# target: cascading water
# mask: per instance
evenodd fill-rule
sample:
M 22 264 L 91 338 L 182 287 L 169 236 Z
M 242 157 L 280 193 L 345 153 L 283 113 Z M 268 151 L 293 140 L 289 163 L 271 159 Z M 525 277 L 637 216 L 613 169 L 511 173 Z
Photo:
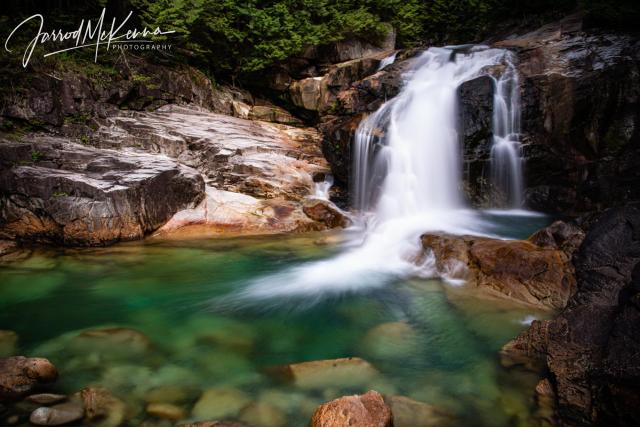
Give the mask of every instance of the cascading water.
M 315 182 L 314 187 L 314 197 L 325 200 L 329 200 L 330 190 L 334 183 L 334 177 L 330 174 L 325 174 L 324 179 L 318 182 Z
M 458 143 L 456 115 L 457 87 L 465 81 L 496 69 L 500 64 L 504 70 L 495 80 L 494 111 L 493 124 L 494 140 L 491 152 L 491 182 L 505 197 L 507 206 L 520 207 L 522 195 L 521 161 L 519 151 L 519 109 L 518 80 L 511 53 L 504 50 L 474 47 L 463 53 L 454 48 L 431 48 L 420 57 L 410 80 L 400 95 L 384 105 L 375 113 L 362 122 L 355 136 L 353 185 L 354 207 L 361 212 L 374 208 L 376 219 L 382 220 L 438 210 L 455 209 L 462 207 L 462 197 L 459 190 L 460 180 L 460 150 Z
M 465 207 L 461 189 L 461 158 L 457 129 L 457 89 L 461 83 L 494 70 L 501 64 L 514 75 L 497 78 L 495 129 L 496 140 L 493 166 L 502 168 L 505 161 L 510 165 L 511 157 L 503 155 L 502 144 L 506 141 L 516 150 L 518 122 L 516 89 L 517 81 L 509 52 L 503 50 L 464 46 L 456 48 L 430 48 L 419 57 L 402 92 L 361 123 L 355 135 L 352 192 L 358 230 L 364 230 L 347 251 L 330 259 L 307 264 L 256 281 L 240 293 L 243 297 L 260 299 L 302 296 L 308 304 L 321 295 L 344 292 L 365 287 L 380 286 L 402 277 L 434 274 L 433 258 L 424 259 L 419 235 L 431 231 L 441 231 L 456 234 L 490 234 L 489 224 L 476 212 Z M 496 173 L 496 179 L 502 182 L 503 176 Z M 505 175 L 511 179 L 515 170 Z
M 491 150 L 490 172 L 492 185 L 498 194 L 499 200 L 495 200 L 501 207 L 510 208 L 521 208 L 523 203 L 522 197 L 523 191 L 522 162 L 520 143 L 520 103 L 518 73 L 513 63 L 512 55 L 509 51 L 505 56 L 505 68 L 499 77 L 494 77 L 495 83 L 493 122 L 493 144 Z
M 390 55 L 382 59 L 378 67 L 378 71 L 379 71 L 390 65 L 394 63 L 396 58 L 397 52 L 395 52 Z

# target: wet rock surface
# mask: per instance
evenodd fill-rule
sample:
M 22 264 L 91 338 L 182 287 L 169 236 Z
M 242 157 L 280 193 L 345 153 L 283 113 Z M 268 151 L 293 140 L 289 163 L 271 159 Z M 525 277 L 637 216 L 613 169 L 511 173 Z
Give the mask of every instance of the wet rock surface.
M 391 411 L 379 393 L 375 391 L 370 391 L 362 395 L 347 396 L 336 399 L 320 406 L 313 415 L 311 422 L 311 427 L 337 427 L 348 426 L 375 427 L 393 427 L 393 417 Z
M 570 254 L 552 247 L 541 247 L 529 241 L 509 241 L 467 236 L 457 236 L 437 234 L 427 234 L 422 236 L 422 243 L 428 257 L 433 255 L 437 273 L 448 280 L 461 280 L 484 291 L 487 296 L 506 298 L 532 305 L 555 309 L 564 308 L 575 289 L 575 279 Z
M 566 309 L 555 319 L 548 321 L 535 321 L 530 328 L 504 347 L 502 353 L 507 364 L 518 364 L 547 371 L 557 399 L 556 414 L 562 422 L 571 425 L 605 425 L 610 424 L 633 425 L 640 422 L 639 402 L 640 342 L 638 297 L 640 273 L 640 208 L 636 203 L 622 208 L 616 208 L 606 211 L 590 230 L 575 257 L 577 292 L 570 300 Z

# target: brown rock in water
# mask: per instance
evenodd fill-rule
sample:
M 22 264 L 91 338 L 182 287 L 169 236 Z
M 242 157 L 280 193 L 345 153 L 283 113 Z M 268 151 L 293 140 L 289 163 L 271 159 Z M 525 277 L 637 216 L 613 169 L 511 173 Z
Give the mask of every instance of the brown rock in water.
M 42 358 L 29 358 L 20 356 L 6 358 L 0 359 L 0 401 L 10 400 L 19 398 L 35 390 L 40 386 L 55 381 L 58 375 L 57 370 L 53 364 L 46 359 Z
M 318 407 L 311 420 L 311 427 L 344 427 L 348 426 L 369 427 L 393 427 L 393 418 L 391 410 L 384 401 L 381 395 L 375 391 L 369 391 L 362 395 L 346 396 L 333 400 Z
M 340 227 L 344 228 L 349 226 L 351 222 L 345 213 L 331 202 L 326 200 L 312 198 L 305 201 L 303 208 L 303 212 L 310 218 L 314 220 L 325 224 L 329 228 L 333 228 Z
M 29 421 L 33 424 L 41 426 L 57 426 L 71 423 L 82 419 L 84 415 L 84 409 L 81 403 L 77 402 L 68 402 L 49 407 L 41 407 L 33 411 L 29 419 Z
M 540 247 L 528 241 L 510 241 L 468 236 L 456 236 L 440 234 L 427 234 L 422 236 L 423 247 L 427 250 L 426 256 L 434 254 L 438 273 L 447 279 L 464 279 L 470 284 L 486 291 L 491 296 L 511 299 L 533 305 L 556 309 L 563 308 L 575 289 L 575 280 L 568 254 L 559 250 Z

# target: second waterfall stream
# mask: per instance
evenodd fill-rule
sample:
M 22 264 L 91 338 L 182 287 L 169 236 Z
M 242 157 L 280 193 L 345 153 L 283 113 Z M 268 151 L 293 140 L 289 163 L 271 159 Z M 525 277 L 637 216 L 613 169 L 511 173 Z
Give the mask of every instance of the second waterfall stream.
M 433 261 L 428 259 L 417 262 L 422 252 L 420 237 L 424 232 L 435 231 L 456 234 L 490 234 L 491 226 L 482 214 L 467 207 L 462 192 L 462 162 L 457 119 L 458 87 L 464 82 L 482 75 L 490 75 L 494 80 L 493 143 L 489 175 L 494 186 L 506 194 L 506 202 L 510 207 L 519 208 L 521 203 L 522 184 L 519 140 L 519 104 L 517 75 L 511 52 L 477 46 L 460 48 L 430 48 L 417 57 L 400 94 L 383 105 L 360 124 L 354 140 L 353 159 L 352 196 L 356 224 L 346 250 L 332 258 L 303 265 L 255 281 L 242 292 L 242 296 L 260 298 L 304 297 L 307 304 L 317 297 L 369 287 L 382 286 L 394 280 L 415 275 L 428 277 L 434 274 Z

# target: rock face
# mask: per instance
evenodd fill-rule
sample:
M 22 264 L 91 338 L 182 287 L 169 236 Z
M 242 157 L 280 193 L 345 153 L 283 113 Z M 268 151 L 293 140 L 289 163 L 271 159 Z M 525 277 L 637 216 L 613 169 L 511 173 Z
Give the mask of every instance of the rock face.
M 0 359 L 0 401 L 10 400 L 19 398 L 37 389 L 37 387 L 55 381 L 57 377 L 57 371 L 54 365 L 50 363 L 47 359 L 39 358 L 29 358 L 21 356 Z
M 492 126 L 494 95 L 495 86 L 492 78 L 488 76 L 481 76 L 463 83 L 458 87 L 458 120 L 460 132 L 460 143 L 463 150 L 463 167 L 468 196 L 475 205 L 486 205 L 491 199 L 491 190 L 487 181 L 487 173 L 490 161 L 491 149 L 493 142 L 493 131 Z
M 640 357 L 640 303 L 640 206 L 634 204 L 621 208 L 611 209 L 604 213 L 588 233 L 575 258 L 577 281 L 577 291 L 564 311 L 554 320 L 533 323 L 530 328 L 502 349 L 503 360 L 509 364 L 519 364 L 547 371 L 557 400 L 556 416 L 566 425 L 635 425 L 640 423 Z
M 225 232 L 248 233 L 263 233 L 316 230 L 339 225 L 340 221 L 331 219 L 338 216 L 340 210 L 335 210 L 332 217 L 312 218 L 303 211 L 303 204 L 314 188 L 313 175 L 326 173 L 329 169 L 320 151 L 320 135 L 313 129 L 270 124 L 246 120 L 185 107 L 167 106 L 153 112 L 142 112 L 111 117 L 97 132 L 101 135 L 97 143 L 104 147 L 125 148 L 130 147 L 167 156 L 202 173 L 206 182 L 205 197 L 199 205 L 176 214 L 160 231 L 160 235 L 175 232 L 204 234 Z
M 60 126 L 66 122 L 87 121 L 92 117 L 107 117 L 121 108 L 132 110 L 154 109 L 166 104 L 183 103 L 191 103 L 217 111 L 228 112 L 230 108 L 229 95 L 214 90 L 208 78 L 196 69 L 187 66 L 170 68 L 131 57 L 126 64 L 121 62 L 113 67 L 102 67 L 92 64 L 86 68 L 77 67 L 71 69 L 62 65 L 49 69 L 35 70 L 29 73 L 15 73 L 12 86 L 18 89 L 10 93 L 0 109 L 0 116 L 10 119 L 16 119 L 44 125 Z
M 496 297 L 511 299 L 533 305 L 556 309 L 564 308 L 568 300 L 575 290 L 575 280 L 569 254 L 554 247 L 541 247 L 529 241 L 509 241 L 467 236 L 458 237 L 449 235 L 428 234 L 422 236 L 422 243 L 427 252 L 426 256 L 433 256 L 437 273 L 444 278 L 452 280 L 465 280 L 468 284 L 482 289 L 486 294 Z
M 122 240 L 138 239 L 159 227 L 178 211 L 191 206 L 203 198 L 204 182 L 196 171 L 180 165 L 168 158 L 133 152 L 123 153 L 110 150 L 103 150 L 67 142 L 63 139 L 54 137 L 34 137 L 21 143 L 0 142 L 0 158 L 4 167 L 0 176 L 0 232 L 4 238 L 47 241 L 79 245 L 100 245 Z
M 311 427 L 339 427 L 348 426 L 371 427 L 393 427 L 393 419 L 391 411 L 384 401 L 381 395 L 375 391 L 369 391 L 362 395 L 348 396 L 342 397 L 321 405 L 314 414 L 311 421 Z
M 583 29 L 581 16 L 576 15 L 528 34 L 496 43 L 498 47 L 514 49 L 518 52 L 519 70 L 521 75 L 522 121 L 525 144 L 527 200 L 532 208 L 554 212 L 574 213 L 588 211 L 639 198 L 640 175 L 635 165 L 640 157 L 640 109 L 638 105 L 640 86 L 640 47 L 635 36 Z

